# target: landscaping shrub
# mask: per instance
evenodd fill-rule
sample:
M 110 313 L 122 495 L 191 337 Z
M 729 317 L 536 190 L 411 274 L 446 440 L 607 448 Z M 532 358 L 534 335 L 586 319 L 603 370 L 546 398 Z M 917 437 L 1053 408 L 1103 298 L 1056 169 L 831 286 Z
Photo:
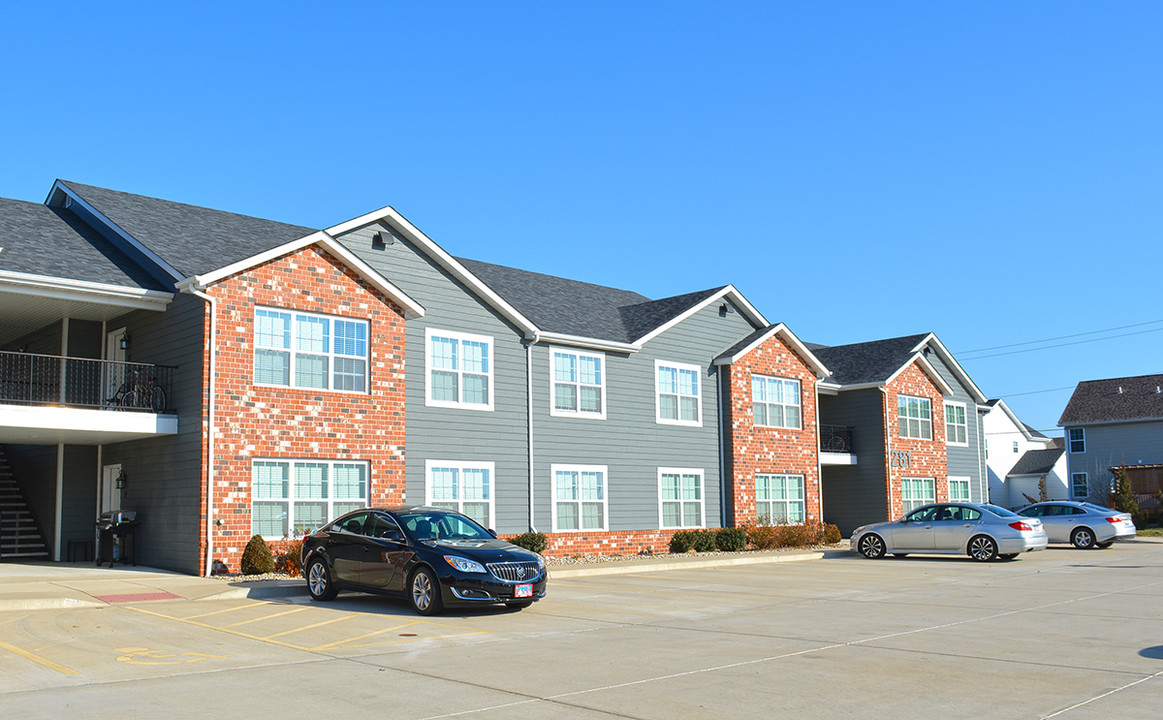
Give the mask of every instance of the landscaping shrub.
M 716 545 L 719 550 L 727 552 L 735 552 L 743 550 L 747 544 L 747 535 L 745 529 L 736 527 L 737 528 L 723 528 L 718 530 L 715 535 Z
M 823 544 L 831 545 L 838 544 L 843 538 L 843 537 L 837 525 L 826 523 L 824 524 L 823 539 L 822 538 Z
M 809 520 L 802 524 L 750 524 L 743 526 L 748 539 L 756 549 L 763 550 L 786 548 L 805 548 L 817 545 L 838 543 L 843 538 L 837 526 L 817 520 Z
M 547 537 L 544 533 L 538 532 L 531 532 L 519 535 L 509 540 L 513 544 L 540 554 L 544 552 L 547 546 Z
M 680 554 L 689 552 L 694 547 L 695 539 L 693 531 L 678 531 L 672 537 L 669 546 L 669 552 Z
M 301 575 L 301 558 L 302 540 L 286 540 L 275 544 L 271 551 L 274 555 L 274 571 L 295 577 Z
M 698 552 L 714 552 L 717 548 L 717 530 L 705 529 L 707 530 L 697 530 L 693 531 L 694 539 L 693 547 Z
M 261 536 L 256 534 L 249 541 L 243 553 L 240 563 L 240 572 L 244 575 L 260 575 L 274 572 L 275 566 L 274 558 L 269 547 Z

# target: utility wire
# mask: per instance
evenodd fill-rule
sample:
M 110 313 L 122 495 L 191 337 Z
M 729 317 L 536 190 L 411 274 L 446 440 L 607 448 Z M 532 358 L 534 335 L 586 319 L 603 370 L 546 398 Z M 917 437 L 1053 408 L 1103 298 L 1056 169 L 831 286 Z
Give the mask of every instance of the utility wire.
M 966 359 L 970 361 L 1024 353 L 1089 343 L 1137 335 L 1163 331 L 1162 327 L 1149 330 L 1145 330 L 1103 337 L 1045 346 L 1041 347 L 1025 349 L 979 356 Z
M 994 350 L 1038 344 L 1060 340 L 1091 335 L 1136 327 L 1163 323 L 1163 320 L 1151 321 L 1080 333 L 1037 340 L 983 348 L 972 350 L 960 351 L 956 354 L 964 355 Z M 1097 338 L 1094 340 L 1101 340 L 1107 338 Z M 1153 330 L 1144 332 L 1155 332 Z M 1113 337 L 1123 337 L 1121 335 Z

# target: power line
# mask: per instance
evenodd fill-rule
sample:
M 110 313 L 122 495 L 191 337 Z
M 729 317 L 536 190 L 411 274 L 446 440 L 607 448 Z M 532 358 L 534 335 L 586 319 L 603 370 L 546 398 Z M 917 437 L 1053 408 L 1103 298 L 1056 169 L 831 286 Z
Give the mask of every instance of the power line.
M 1090 339 L 1026 349 L 980 356 L 968 358 L 969 361 L 1031 352 L 1102 341 L 1119 338 L 1163 331 L 1163 328 L 1155 328 L 1155 329 L 1126 333 L 1099 338 Z M 1037 342 L 1046 342 L 1044 341 L 1034 341 Z
M 1163 320 L 1155 320 L 1110 328 L 1036 340 L 983 348 L 972 350 L 958 351 L 958 355 L 965 355 L 974 353 L 1015 347 L 1019 347 L 1096 334 L 1155 324 L 1163 323 Z M 1094 340 L 1101 340 L 1107 338 L 1098 338 Z M 1113 337 L 1123 337 L 1121 335 Z
M 1062 391 L 1063 390 L 1071 390 L 1078 386 L 1075 385 L 1056 388 L 1018 393 L 1002 394 L 997 397 L 1004 398 L 1015 397 L 1028 395 L 1039 394 Z

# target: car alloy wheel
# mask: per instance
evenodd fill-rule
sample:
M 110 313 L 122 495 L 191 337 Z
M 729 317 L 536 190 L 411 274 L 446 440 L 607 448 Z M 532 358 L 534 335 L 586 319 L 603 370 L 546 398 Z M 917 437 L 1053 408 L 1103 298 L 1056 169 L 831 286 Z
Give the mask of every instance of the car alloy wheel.
M 338 591 L 331 581 L 329 571 L 324 560 L 320 558 L 315 558 L 310 562 L 307 572 L 307 581 L 309 593 L 315 600 L 324 601 L 333 599 Z
M 413 607 L 420 615 L 433 615 L 441 612 L 442 604 L 439 582 L 427 568 L 420 568 L 414 573 L 410 587 L 410 597 Z
M 1092 549 L 1095 545 L 1095 537 L 1092 531 L 1086 527 L 1079 527 L 1072 533 L 1071 540 L 1072 544 L 1077 548 L 1082 549 Z
M 882 538 L 878 535 L 871 533 L 860 538 L 858 550 L 867 558 L 874 559 L 882 557 L 885 553 L 885 546 Z
M 997 555 L 997 546 L 994 540 L 988 536 L 980 535 L 971 539 L 969 545 L 969 554 L 975 560 L 985 562 L 993 560 Z

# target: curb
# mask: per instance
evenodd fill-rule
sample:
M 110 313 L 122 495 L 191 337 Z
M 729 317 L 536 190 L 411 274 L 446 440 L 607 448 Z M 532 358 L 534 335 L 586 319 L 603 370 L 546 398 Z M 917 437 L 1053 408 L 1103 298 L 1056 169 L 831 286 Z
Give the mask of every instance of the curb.
M 825 551 L 786 553 L 769 555 L 722 558 L 711 558 L 695 560 L 659 560 L 643 562 L 626 561 L 611 563 L 588 567 L 549 567 L 549 579 L 563 579 L 587 576 L 596 576 L 693 569 L 803 561 L 821 559 L 825 557 Z

